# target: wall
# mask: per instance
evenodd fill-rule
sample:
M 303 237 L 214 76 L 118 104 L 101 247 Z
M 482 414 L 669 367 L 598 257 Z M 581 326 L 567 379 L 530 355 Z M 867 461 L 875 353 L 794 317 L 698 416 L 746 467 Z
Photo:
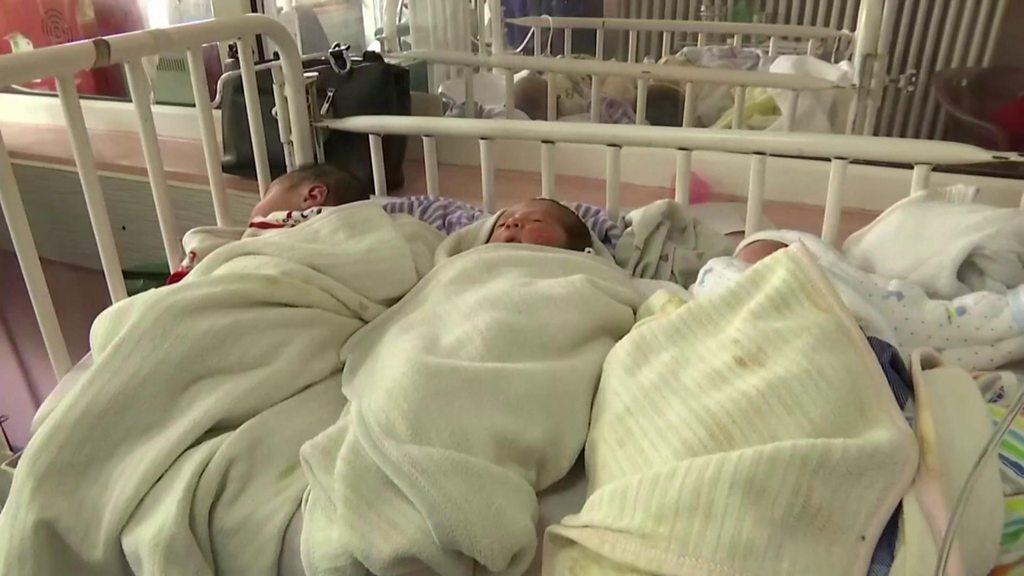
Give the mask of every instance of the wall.
M 12 252 L 0 249 L 0 382 L 0 413 L 10 417 L 5 427 L 14 445 L 21 448 L 28 441 L 31 419 L 39 405 L 56 384 L 16 258 Z M 44 271 L 73 361 L 77 362 L 88 350 L 89 327 L 97 314 L 110 303 L 102 274 L 94 270 L 53 262 L 44 262 Z

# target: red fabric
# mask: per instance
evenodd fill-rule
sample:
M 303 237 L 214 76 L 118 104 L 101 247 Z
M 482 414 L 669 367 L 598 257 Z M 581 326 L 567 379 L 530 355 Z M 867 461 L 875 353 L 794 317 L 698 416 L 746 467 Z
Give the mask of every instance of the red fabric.
M 992 117 L 992 121 L 996 123 L 1008 133 L 1014 149 L 1019 150 L 1024 150 L 1024 93 L 1014 101 L 1002 107 L 995 112 Z
M 175 284 L 179 282 L 186 277 L 190 270 L 183 267 L 175 271 L 166 279 L 165 284 L 167 286 Z

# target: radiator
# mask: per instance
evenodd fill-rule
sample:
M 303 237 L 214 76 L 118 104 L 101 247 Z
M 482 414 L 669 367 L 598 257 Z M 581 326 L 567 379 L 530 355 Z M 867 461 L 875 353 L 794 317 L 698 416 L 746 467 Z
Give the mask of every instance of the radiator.
M 931 80 L 936 70 L 965 66 L 984 66 L 990 63 L 1009 0 L 901 0 L 898 4 L 894 32 L 888 51 L 887 80 L 875 127 L 876 135 L 932 139 L 942 139 L 945 117 L 932 91 Z M 748 0 L 746 4 L 761 22 L 821 26 L 854 30 L 861 0 Z M 617 7 L 617 17 L 648 19 L 728 20 L 741 6 L 737 0 L 621 0 Z M 647 33 L 639 38 L 638 53 L 656 59 L 662 52 L 660 35 Z M 692 43 L 695 39 L 683 38 L 678 40 Z

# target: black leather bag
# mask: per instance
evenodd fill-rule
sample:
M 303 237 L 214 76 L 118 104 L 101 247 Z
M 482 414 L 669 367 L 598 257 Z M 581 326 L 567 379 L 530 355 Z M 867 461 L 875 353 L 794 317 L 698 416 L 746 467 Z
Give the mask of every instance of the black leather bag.
M 407 115 L 411 114 L 410 75 L 406 68 L 387 63 L 377 52 L 367 52 L 359 59 L 348 58 L 347 49 L 336 45 L 325 59 L 315 59 L 304 62 L 305 71 L 319 73 L 316 84 L 317 102 L 325 118 L 341 118 L 357 115 Z M 255 178 L 255 167 L 240 75 L 225 80 L 221 102 L 224 151 L 221 165 L 225 173 Z M 324 162 L 345 170 L 362 181 L 368 189 L 372 188 L 372 169 L 367 135 L 328 130 L 323 132 Z M 271 70 L 259 70 L 256 75 L 271 174 L 275 178 L 285 173 L 285 161 L 277 122 L 272 113 L 274 102 Z M 403 136 L 384 136 L 383 144 L 387 185 L 390 191 L 404 184 L 403 166 L 407 139 Z

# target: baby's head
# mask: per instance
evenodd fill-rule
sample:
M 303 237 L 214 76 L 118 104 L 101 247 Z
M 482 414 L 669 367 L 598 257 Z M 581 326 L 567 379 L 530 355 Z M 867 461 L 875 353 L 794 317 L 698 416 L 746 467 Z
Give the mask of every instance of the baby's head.
M 535 198 L 508 208 L 501 214 L 489 238 L 488 243 L 517 243 L 541 245 L 577 251 L 583 251 L 592 246 L 592 237 L 589 229 L 573 210 L 556 201 L 542 198 Z
M 762 240 L 756 240 L 744 246 L 736 253 L 736 257 L 740 260 L 748 264 L 753 264 L 782 249 L 786 248 L 788 244 L 775 240 L 766 239 Z
M 264 197 L 252 210 L 251 218 L 265 217 L 274 212 L 292 210 L 303 210 L 320 206 L 335 206 L 368 199 L 369 192 L 366 186 L 346 172 L 329 165 L 315 165 L 294 170 L 275 179 L 268 188 Z

